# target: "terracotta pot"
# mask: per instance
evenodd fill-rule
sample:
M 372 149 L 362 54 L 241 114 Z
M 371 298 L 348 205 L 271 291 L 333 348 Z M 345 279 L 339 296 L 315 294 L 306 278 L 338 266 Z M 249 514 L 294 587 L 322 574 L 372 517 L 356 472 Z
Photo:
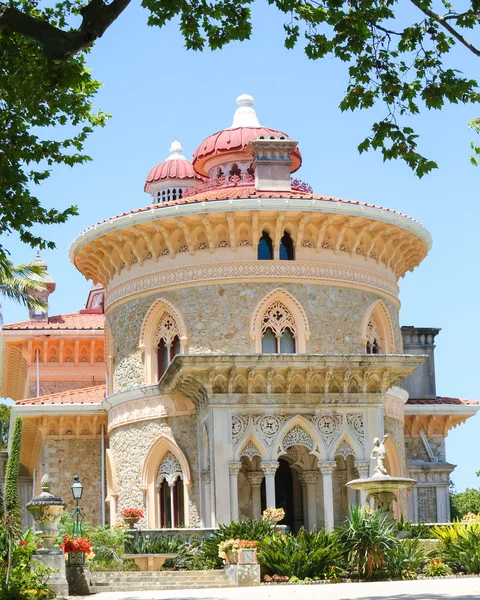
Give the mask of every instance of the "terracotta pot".
M 123 521 L 131 528 L 134 528 L 134 525 L 139 522 L 140 518 L 138 517 L 123 517 Z

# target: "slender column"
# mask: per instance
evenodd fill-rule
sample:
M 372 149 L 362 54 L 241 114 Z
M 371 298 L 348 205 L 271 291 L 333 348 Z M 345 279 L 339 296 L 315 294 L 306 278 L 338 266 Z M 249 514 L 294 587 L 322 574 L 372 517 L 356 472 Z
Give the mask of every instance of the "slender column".
M 301 485 L 302 503 L 303 523 L 303 527 L 307 530 L 309 530 L 310 525 L 308 521 L 308 506 L 307 491 L 307 487 L 302 472 L 302 474 L 299 474 L 299 478 Z
M 367 479 L 370 474 L 370 461 L 366 460 L 367 461 L 355 461 L 355 467 L 358 471 L 360 479 Z M 360 491 L 360 503 L 362 506 L 367 504 L 367 493 L 364 491 Z
M 347 486 L 347 501 L 348 509 L 357 504 L 357 491 Z M 355 469 L 350 466 L 352 465 L 347 465 L 347 482 L 358 478 L 358 475 Z
M 239 516 L 238 495 L 238 474 L 242 465 L 242 462 L 228 462 L 229 472 L 230 494 L 230 517 L 231 521 L 238 521 Z
M 169 483 L 170 493 L 170 503 L 171 523 L 171 527 L 174 528 L 175 526 L 175 517 L 174 496 L 174 490 L 175 482 L 171 483 Z
M 325 530 L 328 532 L 332 531 L 334 527 L 334 514 L 333 491 L 332 475 L 337 465 L 335 461 L 327 461 L 325 462 L 319 462 L 318 464 L 323 480 L 323 494 L 324 504 Z
M 266 484 L 266 500 L 267 508 L 275 508 L 275 474 L 277 469 L 279 465 L 278 461 L 274 461 L 270 462 L 262 462 L 260 466 L 265 474 Z
M 210 471 L 202 471 L 201 475 L 204 497 L 204 514 L 203 518 L 205 527 L 211 527 L 212 525 L 211 518 L 212 514 L 211 497 L 211 475 Z
M 348 497 L 347 492 L 348 488 L 346 488 L 347 478 L 347 470 L 338 470 L 337 474 L 340 487 L 340 494 L 341 504 L 345 510 L 348 515 Z
M 316 521 L 317 514 L 316 497 L 316 483 L 318 478 L 319 472 L 317 471 L 303 471 L 303 479 L 306 485 L 307 497 L 308 528 L 311 532 L 317 526 Z
M 251 486 L 252 490 L 252 514 L 254 519 L 260 519 L 262 514 L 261 505 L 261 484 L 263 480 L 264 476 L 263 471 L 252 471 L 247 473 L 247 478 Z

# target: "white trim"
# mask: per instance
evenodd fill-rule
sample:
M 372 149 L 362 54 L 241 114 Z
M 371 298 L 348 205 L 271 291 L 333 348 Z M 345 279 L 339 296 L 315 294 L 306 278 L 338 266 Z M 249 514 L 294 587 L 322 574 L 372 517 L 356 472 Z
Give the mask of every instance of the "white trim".
M 98 237 L 127 226 L 136 225 L 164 218 L 175 217 L 197 214 L 218 213 L 222 212 L 262 210 L 305 211 L 323 213 L 331 213 L 354 216 L 359 216 L 393 224 L 406 230 L 420 237 L 430 251 L 432 244 L 432 237 L 426 228 L 419 222 L 410 217 L 376 207 L 324 200 L 310 199 L 293 198 L 271 198 L 219 200 L 154 208 L 140 212 L 117 216 L 103 223 L 97 224 L 84 231 L 74 239 L 69 249 L 70 261 L 74 263 L 75 254 L 86 244 Z
M 434 414 L 445 415 L 453 414 L 466 415 L 475 415 L 480 409 L 480 404 L 476 405 L 463 405 L 441 404 L 428 404 L 416 405 L 406 404 L 404 408 L 404 415 L 430 415 Z
M 12 411 L 20 416 L 35 416 L 41 414 L 59 414 L 63 415 L 68 414 L 76 414 L 80 413 L 85 414 L 105 414 L 106 411 L 103 403 L 96 405 L 72 404 L 54 404 L 16 405 Z

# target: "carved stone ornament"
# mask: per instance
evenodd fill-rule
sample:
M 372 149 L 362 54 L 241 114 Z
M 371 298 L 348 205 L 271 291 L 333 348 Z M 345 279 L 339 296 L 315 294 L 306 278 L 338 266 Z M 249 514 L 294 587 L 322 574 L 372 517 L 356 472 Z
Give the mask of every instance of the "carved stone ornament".
M 370 467 L 370 462 L 368 461 L 355 461 L 355 467 L 357 470 L 361 479 L 366 479 L 369 477 Z
M 279 430 L 282 428 L 286 421 L 285 417 L 273 415 L 268 415 L 266 416 L 253 416 L 252 420 L 256 431 L 265 444 L 269 447 L 273 445 L 276 436 Z
M 240 456 L 244 456 L 249 457 L 251 461 L 255 455 L 261 457 L 261 453 L 259 450 L 252 441 L 249 441 L 243 449 L 240 454 Z
M 327 448 L 331 446 L 335 439 L 337 439 L 341 431 L 343 424 L 343 415 L 324 415 L 320 416 L 315 416 L 311 417 L 311 420 L 317 428 Z
M 238 445 L 239 442 L 245 433 L 249 420 L 249 415 L 233 415 L 232 418 L 232 440 L 234 448 Z
M 288 431 L 283 439 L 282 444 L 283 448 L 286 450 L 291 447 L 296 445 L 303 446 L 307 448 L 311 451 L 316 447 L 309 433 L 304 430 L 303 428 L 296 424 L 293 428 Z
M 318 471 L 303 471 L 302 476 L 304 483 L 308 485 L 311 484 L 315 484 L 317 481 L 320 474 Z
M 169 313 L 165 312 L 162 316 L 157 326 L 155 333 L 155 341 L 157 346 L 162 338 L 167 346 L 170 346 L 173 342 L 173 341 L 176 336 L 180 337 L 179 330 L 177 324 L 175 320 Z
M 237 477 L 240 470 L 242 466 L 242 462 L 231 462 L 229 463 L 228 464 L 229 472 L 229 476 L 232 476 Z
M 295 322 L 290 312 L 282 302 L 276 299 L 265 312 L 262 319 L 261 331 L 262 335 L 265 333 L 266 329 L 270 328 L 278 339 L 280 338 L 286 329 L 290 330 L 292 334 L 296 335 L 296 329 Z
M 364 422 L 363 415 L 358 413 L 352 414 L 347 414 L 347 423 L 351 433 L 356 440 L 364 447 Z
M 178 478 L 183 479 L 183 474 L 181 466 L 177 458 L 169 451 L 168 451 L 163 458 L 160 465 L 158 473 L 158 483 L 160 483 L 165 479 L 170 486 L 173 486 Z
M 343 440 L 336 450 L 334 454 L 342 456 L 346 462 L 348 456 L 351 455 L 355 456 L 355 452 L 354 451 L 350 445 L 346 440 Z
M 211 484 L 211 475 L 210 471 L 202 471 L 201 474 L 202 483 L 205 485 L 207 485 Z
M 267 476 L 274 476 L 279 466 L 279 462 L 277 461 L 273 461 L 269 462 L 262 462 L 261 465 L 260 465 L 266 477 Z
M 324 476 L 332 475 L 338 464 L 334 461 L 327 461 L 325 462 L 318 462 L 318 466 L 323 477 Z
M 260 486 L 264 478 L 264 472 L 262 471 L 251 471 L 246 473 L 246 475 L 249 482 L 252 486 Z

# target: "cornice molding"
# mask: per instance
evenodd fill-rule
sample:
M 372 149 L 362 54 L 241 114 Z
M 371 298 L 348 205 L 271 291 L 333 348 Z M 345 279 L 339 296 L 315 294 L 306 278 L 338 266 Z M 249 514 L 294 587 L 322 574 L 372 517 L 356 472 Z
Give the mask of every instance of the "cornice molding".
M 213 285 L 229 282 L 234 283 L 258 281 L 288 281 L 315 284 L 343 285 L 373 290 L 398 303 L 398 285 L 390 279 L 368 270 L 350 266 L 321 263 L 290 261 L 244 261 L 238 262 L 194 265 L 163 270 L 133 278 L 108 290 L 106 297 L 107 312 L 117 303 L 132 297 L 167 288 L 184 287 L 195 285 Z

